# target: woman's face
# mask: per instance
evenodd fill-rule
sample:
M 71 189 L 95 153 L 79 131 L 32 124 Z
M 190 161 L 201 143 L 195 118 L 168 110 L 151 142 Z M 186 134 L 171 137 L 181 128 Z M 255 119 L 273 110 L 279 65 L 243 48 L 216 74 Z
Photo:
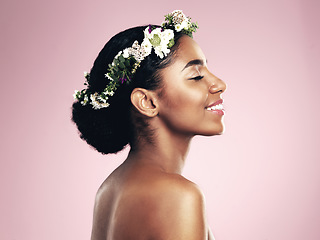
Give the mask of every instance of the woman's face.
M 158 101 L 159 105 L 159 117 L 166 125 L 168 129 L 177 133 L 190 136 L 199 135 L 203 135 L 207 136 L 212 135 L 221 134 L 224 129 L 223 121 L 224 111 L 222 105 L 222 99 L 221 95 L 226 89 L 226 84 L 220 79 L 214 75 L 208 70 L 206 57 L 196 42 L 191 38 L 186 35 L 179 39 L 180 43 L 175 60 L 169 67 L 163 69 L 161 73 L 164 85 Z

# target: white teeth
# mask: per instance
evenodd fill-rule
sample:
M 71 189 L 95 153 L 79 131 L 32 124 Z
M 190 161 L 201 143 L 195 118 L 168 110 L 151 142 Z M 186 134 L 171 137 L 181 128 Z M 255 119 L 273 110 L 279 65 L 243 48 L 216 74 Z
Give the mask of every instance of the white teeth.
M 216 105 L 211 107 L 206 108 L 206 109 L 211 111 L 214 110 L 223 110 L 223 105 L 221 104 Z

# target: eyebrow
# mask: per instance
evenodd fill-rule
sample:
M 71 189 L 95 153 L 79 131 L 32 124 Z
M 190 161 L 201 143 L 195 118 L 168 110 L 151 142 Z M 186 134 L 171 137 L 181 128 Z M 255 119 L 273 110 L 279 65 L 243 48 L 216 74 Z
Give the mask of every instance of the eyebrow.
M 198 65 L 202 66 L 204 65 L 204 61 L 200 59 L 194 59 L 196 60 L 192 60 L 188 62 L 182 70 L 182 71 L 191 66 Z

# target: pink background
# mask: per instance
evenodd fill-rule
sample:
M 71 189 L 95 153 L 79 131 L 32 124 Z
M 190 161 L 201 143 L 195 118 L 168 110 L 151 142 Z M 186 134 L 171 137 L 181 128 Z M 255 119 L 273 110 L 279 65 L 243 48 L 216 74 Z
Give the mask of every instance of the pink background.
M 78 136 L 76 128 L 70 121 L 70 110 L 73 91 L 83 87 L 83 71 L 89 70 L 98 52 L 109 38 L 119 31 L 132 26 L 151 23 L 161 23 L 165 14 L 175 9 L 181 9 L 199 23 L 200 28 L 195 37 L 207 56 L 211 70 L 228 83 L 228 90 L 224 95 L 227 112 L 225 119 L 226 131 L 222 137 L 198 137 L 194 139 L 184 171 L 185 176 L 199 184 L 206 195 L 208 218 L 217 240 L 320 240 L 320 152 L 319 75 L 320 49 L 319 16 L 320 2 L 315 0 L 233 0 L 163 1 L 108 1 L 104 0 L 88 1 L 4 0 L 1 4 L 0 14 L 1 22 L 1 156 L 0 239 L 21 240 L 90 239 L 93 202 L 96 190 L 105 177 L 124 159 L 127 151 L 117 155 L 103 156 L 88 147 Z

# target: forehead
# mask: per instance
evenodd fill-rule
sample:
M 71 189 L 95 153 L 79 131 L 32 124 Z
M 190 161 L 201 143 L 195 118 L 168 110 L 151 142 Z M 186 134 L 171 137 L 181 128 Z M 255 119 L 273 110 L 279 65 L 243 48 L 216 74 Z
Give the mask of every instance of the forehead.
M 206 62 L 206 58 L 201 48 L 200 47 L 191 37 L 187 36 L 182 36 L 179 41 L 179 45 L 176 56 L 175 63 L 180 65 L 182 64 L 186 65 L 189 61 L 198 59 L 204 61 L 202 62 Z

